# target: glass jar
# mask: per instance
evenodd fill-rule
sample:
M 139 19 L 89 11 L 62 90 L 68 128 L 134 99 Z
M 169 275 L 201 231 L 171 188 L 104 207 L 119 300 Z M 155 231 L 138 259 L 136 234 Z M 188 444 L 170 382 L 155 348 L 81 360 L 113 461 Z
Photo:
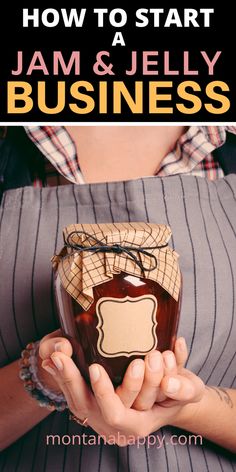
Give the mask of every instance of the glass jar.
M 64 336 L 70 340 L 73 348 L 73 358 L 85 380 L 89 382 L 88 366 L 93 363 L 100 363 L 108 373 L 112 381 L 116 385 L 120 384 L 124 374 L 130 362 L 135 358 L 143 358 L 145 354 L 153 349 L 157 349 L 162 352 L 168 349 L 172 350 L 176 339 L 179 317 L 181 296 L 177 301 L 164 289 L 156 282 L 143 278 L 135 277 L 123 273 L 116 275 L 110 281 L 94 287 L 94 301 L 87 312 L 68 293 L 62 285 L 58 273 L 55 278 L 56 296 L 60 323 Z M 117 299 L 118 307 L 115 311 L 115 318 L 114 323 L 108 322 L 107 328 L 99 315 L 98 306 L 107 303 L 111 319 L 114 314 L 113 305 Z M 132 314 L 128 322 L 129 304 L 136 304 L 135 313 L 132 309 Z M 147 310 L 136 319 L 136 306 L 140 310 Z M 105 343 L 104 339 L 107 334 L 110 342 Z M 110 329 L 108 334 L 105 329 Z M 117 343 L 116 338 L 120 335 Z M 125 303 L 128 306 L 124 308 Z

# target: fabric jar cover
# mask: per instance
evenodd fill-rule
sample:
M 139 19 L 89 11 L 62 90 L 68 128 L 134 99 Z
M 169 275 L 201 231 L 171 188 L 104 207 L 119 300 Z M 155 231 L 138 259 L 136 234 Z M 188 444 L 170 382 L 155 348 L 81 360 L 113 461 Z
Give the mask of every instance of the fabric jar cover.
M 52 257 L 53 268 L 58 271 L 61 282 L 66 291 L 87 311 L 93 302 L 93 287 L 108 281 L 116 274 L 123 272 L 139 277 L 143 276 L 158 283 L 177 301 L 179 297 L 181 277 L 178 261 L 178 254 L 167 245 L 172 233 L 169 226 L 137 222 L 131 223 L 83 224 L 73 224 L 66 227 L 63 232 L 65 244 L 60 253 Z M 87 249 L 94 246 L 98 247 L 96 243 L 101 243 L 100 249 L 104 244 L 108 247 L 108 251 Z M 128 251 L 121 248 L 133 248 Z M 131 257 L 135 255 L 137 262 Z M 109 250 L 114 247 L 114 252 Z M 117 246 L 121 250 L 116 251 Z

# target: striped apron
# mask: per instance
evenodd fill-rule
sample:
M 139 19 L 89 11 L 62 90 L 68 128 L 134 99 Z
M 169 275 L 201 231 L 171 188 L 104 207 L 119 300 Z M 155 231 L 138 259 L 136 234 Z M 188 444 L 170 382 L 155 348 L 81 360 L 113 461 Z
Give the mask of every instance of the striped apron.
M 185 337 L 189 348 L 187 367 L 201 377 L 206 384 L 236 388 L 236 309 L 235 300 L 236 278 L 236 175 L 232 174 L 215 182 L 192 176 L 151 177 L 123 182 L 90 184 L 78 186 L 70 185 L 60 187 L 37 189 L 26 187 L 5 192 L 2 201 L 0 211 L 0 251 L 1 271 L 0 296 L 1 305 L 0 322 L 0 361 L 2 366 L 18 358 L 22 349 L 29 341 L 39 339 L 58 327 L 55 305 L 50 257 L 62 247 L 62 229 L 70 223 L 93 223 L 133 221 L 169 224 L 173 234 L 170 244 L 180 255 L 180 265 L 183 276 L 183 300 L 178 334 Z M 96 437 L 90 428 L 84 429 L 73 422 L 69 422 L 67 412 L 51 414 L 43 421 L 1 454 L 0 471 L 9 472 L 25 472 L 29 470 L 37 472 L 101 471 L 140 472 L 190 471 L 201 472 L 236 471 L 236 458 L 232 455 L 205 440 L 202 446 L 191 442 L 190 434 L 168 425 L 155 433 L 162 441 L 161 446 L 146 443 L 138 447 L 134 445 L 122 448 L 102 444 L 86 444 L 86 438 L 79 444 L 69 440 L 75 435 Z M 60 445 L 47 445 L 47 437 L 50 433 L 61 437 Z M 190 439 L 173 445 L 171 439 L 175 435 L 180 438 L 184 435 Z

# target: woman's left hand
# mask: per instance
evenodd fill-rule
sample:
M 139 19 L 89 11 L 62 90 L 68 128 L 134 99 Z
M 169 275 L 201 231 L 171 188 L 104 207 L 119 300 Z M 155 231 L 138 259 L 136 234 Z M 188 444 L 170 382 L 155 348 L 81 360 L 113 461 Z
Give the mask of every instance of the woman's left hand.
M 166 351 L 161 354 L 159 351 L 153 351 L 145 357 L 145 373 L 143 385 L 132 406 L 134 409 L 145 411 L 150 409 L 155 403 L 159 410 L 159 416 L 164 424 L 174 424 L 176 421 L 176 416 L 180 414 L 184 405 L 198 403 L 202 398 L 204 394 L 205 388 L 203 381 L 197 376 L 190 371 L 184 368 L 188 354 L 187 347 L 184 338 L 178 338 L 175 344 L 174 351 Z M 128 383 L 125 376 L 123 383 L 116 391 L 126 406 L 131 406 L 129 402 L 129 393 Z

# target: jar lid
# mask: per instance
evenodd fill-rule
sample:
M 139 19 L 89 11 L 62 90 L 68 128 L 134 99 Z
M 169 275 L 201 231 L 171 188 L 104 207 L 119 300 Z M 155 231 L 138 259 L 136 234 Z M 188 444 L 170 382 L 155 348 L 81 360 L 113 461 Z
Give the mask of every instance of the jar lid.
M 52 257 L 53 268 L 57 270 L 64 289 L 87 311 L 93 302 L 93 287 L 111 280 L 114 275 L 122 272 L 154 281 L 160 285 L 177 301 L 179 297 L 181 278 L 178 260 L 178 254 L 167 245 L 172 233 L 169 226 L 138 222 L 126 223 L 87 224 L 73 224 L 66 227 L 63 231 L 65 245 L 60 252 Z

